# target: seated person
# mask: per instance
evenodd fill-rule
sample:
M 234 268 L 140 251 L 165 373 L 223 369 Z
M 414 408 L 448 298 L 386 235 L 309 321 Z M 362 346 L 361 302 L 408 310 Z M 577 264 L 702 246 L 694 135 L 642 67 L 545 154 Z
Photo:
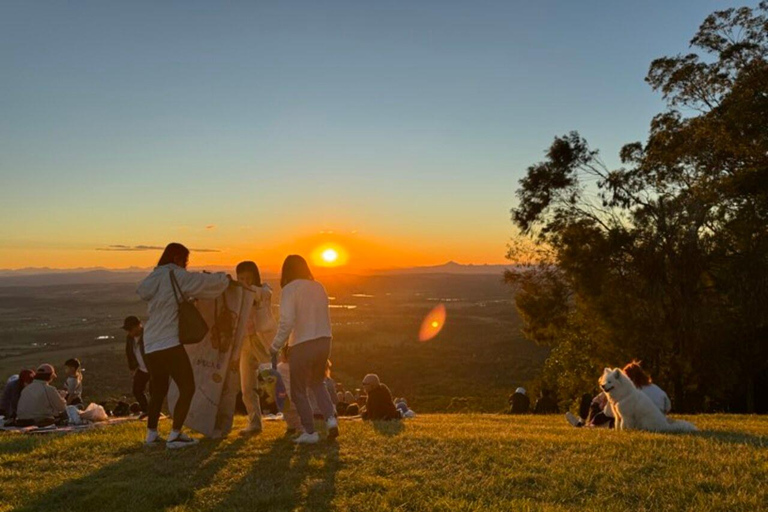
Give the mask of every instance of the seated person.
M 35 374 L 34 370 L 24 369 L 16 376 L 8 381 L 3 390 L 2 397 L 0 400 L 0 414 L 4 416 L 5 422 L 10 423 L 15 419 L 19 400 L 22 390 L 33 381 Z
M 33 381 L 22 390 L 17 409 L 17 425 L 22 426 L 36 425 L 43 426 L 52 424 L 61 418 L 66 418 L 66 402 L 57 389 L 50 384 L 56 377 L 56 372 L 51 364 L 43 364 L 38 367 Z
M 624 373 L 629 377 L 638 389 L 648 396 L 651 400 L 659 409 L 665 415 L 669 413 L 671 409 L 671 402 L 667 394 L 657 385 L 652 383 L 650 376 L 643 370 L 638 361 L 632 361 L 623 368 Z
M 361 413 L 364 420 L 390 420 L 401 419 L 401 415 L 395 407 L 391 393 L 389 389 L 386 385 L 381 383 L 379 377 L 375 374 L 367 374 L 363 380 L 363 387 L 366 391 L 367 397 L 365 408 Z
M 541 392 L 540 398 L 538 399 L 534 409 L 534 414 L 555 414 L 559 412 L 557 403 L 551 394 L 550 390 L 544 388 Z
M 82 383 L 83 379 L 80 360 L 73 358 L 67 360 L 65 363 L 65 372 L 66 378 L 65 382 L 66 386 L 66 394 L 65 398 L 68 405 L 82 405 Z
M 395 406 L 396 408 L 403 418 L 412 418 L 416 416 L 415 412 L 409 408 L 407 402 L 405 398 L 397 398 L 395 401 Z
M 613 428 L 615 420 L 611 406 L 608 402 L 608 398 L 606 392 L 602 392 L 593 398 L 590 404 L 589 411 L 585 419 L 578 418 L 569 411 L 565 415 L 567 420 L 572 426 L 577 427 L 589 426 L 590 427 L 604 427 Z
M 510 409 L 510 414 L 528 414 L 530 411 L 530 400 L 524 387 L 518 387 L 509 399 Z

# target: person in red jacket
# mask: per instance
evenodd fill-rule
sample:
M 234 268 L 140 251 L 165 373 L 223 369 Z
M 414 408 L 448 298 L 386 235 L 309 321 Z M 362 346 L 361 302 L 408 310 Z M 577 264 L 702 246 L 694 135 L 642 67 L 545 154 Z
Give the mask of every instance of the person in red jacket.
M 390 420 L 401 419 L 401 415 L 394 405 L 392 396 L 390 390 L 385 384 L 381 383 L 379 377 L 375 374 L 367 374 L 363 380 L 363 386 L 367 394 L 367 399 L 364 411 L 362 413 L 363 420 Z

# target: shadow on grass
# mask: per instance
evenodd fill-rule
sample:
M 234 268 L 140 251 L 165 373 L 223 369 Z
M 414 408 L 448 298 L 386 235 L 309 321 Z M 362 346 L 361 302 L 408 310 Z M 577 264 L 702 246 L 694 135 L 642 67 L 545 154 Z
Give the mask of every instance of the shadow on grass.
M 762 436 L 740 432 L 721 431 L 713 430 L 704 430 L 685 434 L 719 442 L 734 444 L 768 448 L 768 436 Z
M 270 448 L 256 459 L 248 470 L 247 475 L 239 481 L 237 485 L 229 490 L 225 499 L 217 504 L 212 510 L 230 511 L 235 510 L 260 510 L 279 511 L 308 510 L 314 512 L 326 512 L 333 509 L 332 504 L 336 491 L 336 474 L 342 466 L 339 457 L 339 444 L 322 441 L 318 445 L 306 446 L 296 446 L 287 436 L 273 442 Z
M 378 434 L 391 437 L 399 435 L 405 430 L 405 426 L 402 421 L 394 420 L 386 421 L 380 420 L 382 421 L 372 421 L 373 428 Z
M 121 458 L 82 477 L 67 481 L 58 487 L 42 493 L 24 505 L 13 510 L 25 512 L 60 510 L 159 510 L 188 502 L 194 495 L 195 489 L 207 486 L 231 458 L 235 457 L 246 440 L 237 439 L 230 443 L 224 443 L 220 440 L 204 440 L 198 446 L 176 451 L 168 451 L 163 448 L 149 448 L 141 447 L 120 450 Z M 41 471 L 40 478 L 45 480 L 45 473 Z M 72 460 L 72 464 L 76 466 L 78 461 Z

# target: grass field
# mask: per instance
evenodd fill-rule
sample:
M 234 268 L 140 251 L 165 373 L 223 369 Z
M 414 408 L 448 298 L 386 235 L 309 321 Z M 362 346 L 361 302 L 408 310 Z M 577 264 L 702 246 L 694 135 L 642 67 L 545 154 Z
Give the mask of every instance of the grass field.
M 506 511 L 525 510 L 558 511 L 760 511 L 768 506 L 768 417 L 715 415 L 690 417 L 703 431 L 693 435 L 669 435 L 570 428 L 561 417 L 525 417 L 458 415 L 424 415 L 404 423 L 374 424 L 352 421 L 343 422 L 339 443 L 296 448 L 283 434 L 283 424 L 268 422 L 264 435 L 246 440 L 235 436 L 219 442 L 207 441 L 184 451 L 149 450 L 140 446 L 144 428 L 138 422 L 97 431 L 57 437 L 0 435 L 0 510 L 209 511 L 327 511 Z

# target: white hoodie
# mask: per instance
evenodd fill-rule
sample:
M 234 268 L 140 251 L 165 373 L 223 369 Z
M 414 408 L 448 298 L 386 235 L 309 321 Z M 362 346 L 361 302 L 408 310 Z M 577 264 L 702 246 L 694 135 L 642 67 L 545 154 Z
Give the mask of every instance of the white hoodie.
M 173 270 L 176 279 L 182 292 L 187 299 L 214 299 L 223 293 L 229 284 L 229 279 L 225 273 L 208 274 L 188 271 L 174 264 L 170 264 L 156 267 L 139 285 L 137 292 L 141 299 L 148 302 L 148 310 L 149 318 L 144 327 L 144 342 L 145 354 L 167 349 L 180 345 L 178 330 L 178 306 L 171 283 L 170 271 Z
M 296 279 L 282 289 L 280 305 L 280 318 L 277 332 L 272 342 L 272 350 L 278 352 L 288 340 L 289 346 L 294 346 L 301 343 L 322 337 L 332 337 L 329 309 L 329 300 L 323 285 L 314 280 Z

